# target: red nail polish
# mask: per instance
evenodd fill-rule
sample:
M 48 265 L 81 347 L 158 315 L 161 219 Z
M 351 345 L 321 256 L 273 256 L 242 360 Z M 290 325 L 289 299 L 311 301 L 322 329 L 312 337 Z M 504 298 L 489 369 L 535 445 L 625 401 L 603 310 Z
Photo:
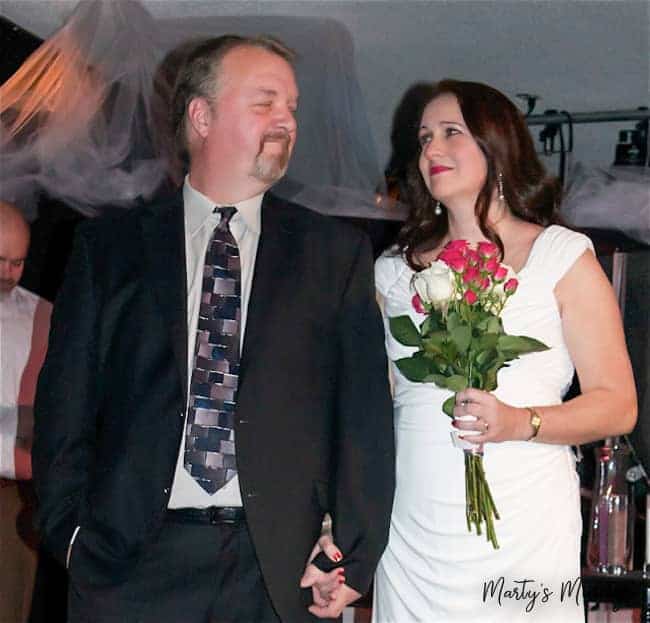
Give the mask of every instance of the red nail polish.
M 334 556 L 333 555 L 334 561 L 338 562 L 342 559 L 342 555 L 341 554 L 337 552 Z
M 345 577 L 341 576 L 338 578 L 338 582 L 342 584 L 343 583 L 345 583 Z

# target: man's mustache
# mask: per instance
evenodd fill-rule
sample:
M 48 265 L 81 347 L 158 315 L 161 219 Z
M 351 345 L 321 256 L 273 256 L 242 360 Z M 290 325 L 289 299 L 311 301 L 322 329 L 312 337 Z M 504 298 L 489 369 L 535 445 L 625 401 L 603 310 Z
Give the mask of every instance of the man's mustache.
M 266 142 L 270 142 L 283 141 L 288 145 L 290 141 L 290 137 L 289 133 L 285 130 L 277 130 L 273 131 L 269 131 L 262 136 L 261 143 L 262 147 Z

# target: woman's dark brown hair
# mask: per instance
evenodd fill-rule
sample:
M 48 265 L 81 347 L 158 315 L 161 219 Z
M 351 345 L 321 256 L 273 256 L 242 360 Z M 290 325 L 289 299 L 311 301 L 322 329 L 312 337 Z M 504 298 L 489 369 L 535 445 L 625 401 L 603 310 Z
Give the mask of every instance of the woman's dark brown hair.
M 476 202 L 475 211 L 481 231 L 487 239 L 497 244 L 503 257 L 503 243 L 487 220 L 489 206 L 497 185 L 498 173 L 502 174 L 505 202 L 514 215 L 526 221 L 545 226 L 561 221 L 558 212 L 561 190 L 558 180 L 547 174 L 535 151 L 533 142 L 522 114 L 502 93 L 484 84 L 446 79 L 435 84 L 430 101 L 443 94 L 451 94 L 457 99 L 466 125 L 485 156 L 487 163 L 487 176 Z M 418 167 L 419 151 L 410 164 L 407 180 L 408 198 L 411 208 L 409 216 L 399 233 L 397 241 L 398 250 L 415 271 L 425 267 L 417 261 L 419 256 L 437 247 L 448 232 L 448 216 L 445 208 L 439 216 L 434 215 L 435 202 L 424 183 Z

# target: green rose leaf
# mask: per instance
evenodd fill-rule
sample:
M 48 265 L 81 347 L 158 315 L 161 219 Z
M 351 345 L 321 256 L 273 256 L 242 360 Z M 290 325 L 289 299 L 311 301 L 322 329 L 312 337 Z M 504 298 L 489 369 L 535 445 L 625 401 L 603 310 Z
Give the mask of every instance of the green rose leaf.
M 453 410 L 455 406 L 455 395 L 453 395 L 443 402 L 442 411 L 450 417 L 453 417 Z
M 470 386 L 471 387 L 479 389 L 484 389 L 485 382 L 484 377 L 482 373 L 478 371 L 475 367 L 472 371 L 472 380 Z
M 433 368 L 435 368 L 434 372 L 441 374 L 446 375 L 449 368 L 449 362 L 442 356 L 433 356 L 431 363 L 433 364 Z
M 425 351 L 430 353 L 441 354 L 443 353 L 443 346 L 449 335 L 444 331 L 433 331 L 426 338 L 422 339 L 422 345 Z
M 421 323 L 420 328 L 420 332 L 422 336 L 426 336 L 434 327 L 434 323 L 431 316 L 427 316 L 425 320 Z
M 444 329 L 444 323 L 442 319 L 442 315 L 439 311 L 435 310 L 420 324 L 420 332 L 422 336 L 426 336 L 431 332 L 439 331 L 440 329 Z
M 422 357 L 407 357 L 396 360 L 395 363 L 400 372 L 410 381 L 415 382 L 423 382 L 430 372 L 428 363 L 426 359 Z
M 491 315 L 487 321 L 487 325 L 486 330 L 488 334 L 499 334 L 503 333 L 503 329 L 501 320 L 498 316 Z
M 464 390 L 468 385 L 467 380 L 464 376 L 458 375 L 452 375 L 446 379 L 446 387 L 454 392 L 458 392 Z
M 483 385 L 482 389 L 487 392 L 494 391 L 497 387 L 497 374 L 499 370 L 503 367 L 508 367 L 501 357 L 490 367 L 484 372 L 483 379 Z
M 462 320 L 459 313 L 454 311 L 450 311 L 447 316 L 447 320 L 446 325 L 449 332 L 450 332 L 462 323 Z
M 434 383 L 439 387 L 444 389 L 448 388 L 448 379 L 445 375 L 435 374 L 429 374 L 424 380 L 424 382 L 430 382 Z
M 454 341 L 445 341 L 442 347 L 442 354 L 445 359 L 450 363 L 454 362 L 457 358 L 458 354 L 458 349 Z
M 449 332 L 451 339 L 460 353 L 466 352 L 469 346 L 471 339 L 471 330 L 469 326 L 463 325 L 459 325 Z
M 401 316 L 395 317 L 389 319 L 389 325 L 391 333 L 397 341 L 406 346 L 420 347 L 421 343 L 421 337 L 417 328 L 409 316 L 405 315 Z
M 498 335 L 494 333 L 487 333 L 480 336 L 476 341 L 476 347 L 475 347 L 477 351 L 482 351 L 496 349 L 498 340 Z
M 434 341 L 425 338 L 422 341 L 422 346 L 425 352 L 425 353 L 433 355 L 438 355 L 442 353 L 441 347 Z
M 548 347 L 540 341 L 533 338 L 522 336 L 500 335 L 497 344 L 498 350 L 504 355 L 510 355 L 509 358 L 533 352 L 538 352 L 548 350 Z
M 477 318 L 474 323 L 474 329 L 479 333 L 484 333 L 487 329 L 487 322 L 489 317 L 488 313 L 480 312 L 477 314 Z
M 478 353 L 475 359 L 476 364 L 480 371 L 486 371 L 494 362 L 498 358 L 498 353 L 495 348 L 491 348 L 482 351 Z

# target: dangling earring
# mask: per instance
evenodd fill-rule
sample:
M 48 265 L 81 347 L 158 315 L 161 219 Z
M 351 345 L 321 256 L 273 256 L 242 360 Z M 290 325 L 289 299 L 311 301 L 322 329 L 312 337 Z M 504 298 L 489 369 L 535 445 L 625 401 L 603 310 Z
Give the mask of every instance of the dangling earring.
M 503 202 L 505 198 L 504 193 L 503 176 L 501 172 L 499 172 L 498 175 L 497 184 L 498 194 L 498 198 L 500 202 Z
M 441 203 L 440 201 L 436 201 L 436 204 L 434 209 L 434 213 L 436 216 L 440 216 L 442 213 L 442 208 Z

